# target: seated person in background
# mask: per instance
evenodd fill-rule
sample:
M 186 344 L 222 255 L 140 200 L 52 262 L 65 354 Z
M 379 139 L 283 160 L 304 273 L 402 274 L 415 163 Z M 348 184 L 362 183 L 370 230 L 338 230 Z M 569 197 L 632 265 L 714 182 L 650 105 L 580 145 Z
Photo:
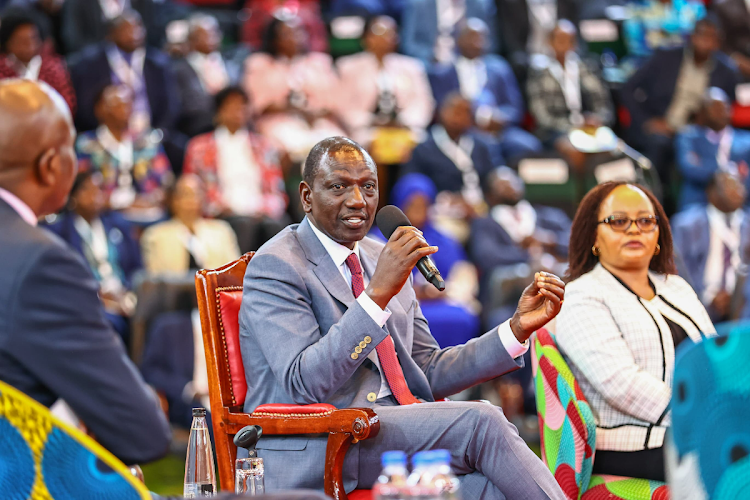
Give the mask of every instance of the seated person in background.
M 462 344 L 480 334 L 479 304 L 476 298 L 478 286 L 476 268 L 469 261 L 462 246 L 458 241 L 436 229 L 432 224 L 430 211 L 437 195 L 437 191 L 432 181 L 423 174 L 413 173 L 402 177 L 393 187 L 390 202 L 402 209 L 412 225 L 422 231 L 424 238 L 440 250 L 431 257 L 446 282 L 446 289 L 442 293 L 426 281 L 416 269 L 412 272 L 414 281 L 414 289 L 423 314 L 431 326 L 431 332 L 441 348 Z M 377 235 L 382 238 L 382 234 L 378 231 Z
M 383 433 L 352 445 L 343 465 L 346 491 L 371 486 L 377 479 L 381 452 L 398 449 L 410 455 L 425 448 L 451 449 L 451 467 L 461 478 L 461 493 L 468 499 L 488 500 L 504 498 L 561 499 L 565 497 L 549 471 L 523 441 L 499 408 L 480 402 L 434 402 L 523 365 L 518 357 L 528 349 L 521 343 L 558 313 L 564 293 L 564 283 L 553 275 L 540 273 L 526 290 L 513 319 L 460 346 L 441 349 L 432 336 L 412 286 L 411 271 L 421 257 L 437 252 L 415 227 L 398 227 L 386 245 L 366 237 L 373 223 L 379 200 L 377 168 L 363 147 L 344 137 L 331 137 L 316 145 L 306 160 L 299 194 L 307 217 L 299 224 L 290 226 L 260 249 L 246 269 L 240 313 L 240 343 L 248 389 L 243 411 L 250 414 L 262 403 L 299 404 L 327 403 L 339 408 L 366 407 L 376 411 Z M 263 437 L 257 446 L 266 468 L 265 485 L 271 491 L 284 488 L 323 488 L 327 436 Z M 294 474 L 289 474 L 289 464 L 294 464 Z
M 255 250 L 285 226 L 287 201 L 278 155 L 263 137 L 249 131 L 249 104 L 247 95 L 240 87 L 229 87 L 216 94 L 216 131 L 195 137 L 188 145 L 183 172 L 196 174 L 204 181 L 207 193 L 207 216 L 224 218 L 231 224 L 238 236 L 242 252 Z
M 568 133 L 575 128 L 594 128 L 612 125 L 614 117 L 609 91 L 599 76 L 575 52 L 577 41 L 577 30 L 569 20 L 560 20 L 549 34 L 549 43 L 554 57 L 541 56 L 536 58 L 529 74 L 527 85 L 529 104 L 529 109 L 536 122 L 537 134 L 547 148 L 553 148 L 561 154 L 571 166 L 579 171 L 584 168 L 585 155 L 574 148 L 568 139 Z
M 338 59 L 337 64 L 340 77 L 340 115 L 356 141 L 368 148 L 377 163 L 403 163 L 408 157 L 415 142 L 421 139 L 434 114 L 434 103 L 423 64 L 418 60 L 395 52 L 398 46 L 398 27 L 392 17 L 378 16 L 367 24 L 361 41 L 366 51 Z M 379 151 L 383 148 L 397 150 L 400 154 L 392 161 L 381 162 Z M 404 132 L 389 143 L 385 134 L 378 134 L 380 130 L 401 128 Z
M 427 139 L 414 149 L 411 160 L 404 167 L 404 173 L 421 173 L 430 178 L 437 188 L 438 194 L 436 209 L 439 213 L 457 221 L 469 219 L 483 210 L 484 203 L 480 180 L 497 165 L 505 162 L 492 158 L 489 144 L 480 136 L 471 132 L 473 125 L 473 118 L 470 102 L 455 91 L 447 96 L 440 107 L 438 123 L 430 129 Z M 468 235 L 468 227 L 450 232 L 462 242 Z
M 77 175 L 70 193 L 70 198 L 67 210 L 52 224 L 48 227 L 81 254 L 91 269 L 100 286 L 99 293 L 108 319 L 117 333 L 122 337 L 127 346 L 129 338 L 129 318 L 135 310 L 136 299 L 132 289 L 133 274 L 142 267 L 140 250 L 133 228 L 119 213 L 105 210 L 105 197 L 101 187 L 101 174 L 87 171 Z
M 631 0 L 626 4 L 630 15 L 624 22 L 623 32 L 629 55 L 641 59 L 649 56 L 656 50 L 682 46 L 693 30 L 695 23 L 706 16 L 706 6 L 701 0 Z
M 556 340 L 593 412 L 596 422 L 596 456 L 593 467 L 594 473 L 665 481 L 663 441 L 671 422 L 670 404 L 676 347 L 685 340 L 697 342 L 706 336 L 715 336 L 715 329 L 707 312 L 695 292 L 685 280 L 676 274 L 669 222 L 661 205 L 649 190 L 630 184 L 609 182 L 596 186 L 581 201 L 573 221 L 570 241 L 568 281 L 564 306 L 556 322 Z
M 664 184 L 668 184 L 674 153 L 674 135 L 682 129 L 700 107 L 707 89 L 711 87 L 721 88 L 733 102 L 738 78 L 734 65 L 728 57 L 718 52 L 720 35 L 716 24 L 708 17 L 697 22 L 689 43 L 682 47 L 656 51 L 627 82 L 620 93 L 623 104 L 627 107 L 632 120 L 629 131 L 634 147 L 640 148 L 655 166 Z
M 680 254 L 689 276 L 685 276 L 691 283 L 715 324 L 731 319 L 731 302 L 737 283 L 738 273 L 743 271 L 749 257 L 750 243 L 750 218 L 747 210 L 743 208 L 748 194 L 740 179 L 727 172 L 720 172 L 714 174 L 706 189 L 707 205 L 694 205 L 674 216 L 672 222 L 675 246 Z
M 317 52 L 327 53 L 329 49 L 327 28 L 322 18 L 319 0 L 245 0 L 245 8 L 252 12 L 242 26 L 242 42 L 247 43 L 254 50 L 263 50 L 264 44 L 264 33 L 274 17 L 287 17 L 291 15 L 297 16 L 304 31 L 304 35 L 308 40 L 310 50 Z
M 717 172 L 726 172 L 739 177 L 745 184 L 746 188 L 750 186 L 750 132 L 733 128 L 730 124 L 731 105 L 726 94 L 719 88 L 713 87 L 707 90 L 698 113 L 696 124 L 686 126 L 677 136 L 675 145 L 677 164 L 682 180 L 679 206 L 683 209 L 692 204 L 706 205 L 706 188 L 712 181 Z
M 175 127 L 178 131 L 186 136 L 185 140 L 213 129 L 214 110 L 214 96 L 221 90 L 231 84 L 236 84 L 240 79 L 243 70 L 244 52 L 238 50 L 237 59 L 226 58 L 219 49 L 223 36 L 217 20 L 212 16 L 200 13 L 192 15 L 188 22 L 188 38 L 189 52 L 184 58 L 176 59 L 172 63 L 176 86 L 180 98 L 181 106 Z
M 536 54 L 545 54 L 548 50 L 548 33 L 554 28 L 557 21 L 563 19 L 569 19 L 577 25 L 581 8 L 585 7 L 585 3 L 574 0 L 498 0 L 498 18 L 502 40 L 502 51 L 522 79 L 520 73 L 524 73 L 529 64 L 529 56 Z
M 308 51 L 309 44 L 297 17 L 281 19 L 274 17 L 266 28 L 262 52 L 252 54 L 247 60 L 243 83 L 257 117 L 256 126 L 258 132 L 270 139 L 296 163 L 302 162 L 312 146 L 323 137 L 343 134 L 337 115 L 339 82 L 330 56 L 324 53 Z
M 486 216 L 472 220 L 469 250 L 471 259 L 480 271 L 480 295 L 488 323 L 502 322 L 511 317 L 522 288 L 515 294 L 508 297 L 508 303 L 491 309 L 491 288 L 493 274 L 500 270 L 507 271 L 507 279 L 518 278 L 518 264 L 529 266 L 526 272 L 522 273 L 524 283 L 535 272 L 543 270 L 558 272 L 562 269 L 567 258 L 571 222 L 567 215 L 559 209 L 541 206 L 532 206 L 525 198 L 525 187 L 523 182 L 513 170 L 507 167 L 500 167 L 489 173 L 483 183 L 485 198 L 490 211 Z
M 240 254 L 236 238 L 230 226 L 225 221 L 202 218 L 204 203 L 203 187 L 199 177 L 187 174 L 178 179 L 171 194 L 170 204 L 172 220 L 151 226 L 143 232 L 141 242 L 146 270 L 152 275 L 169 274 L 186 276 L 198 269 L 215 269 L 239 258 Z M 208 385 L 199 314 L 194 305 L 195 294 L 191 293 L 190 306 L 184 311 L 163 313 L 154 322 L 149 331 L 140 368 L 145 380 L 165 397 L 168 403 L 170 421 L 184 428 L 189 428 L 192 417 L 191 410 L 194 406 L 208 407 Z
M 155 275 L 168 273 L 177 274 L 186 274 L 195 269 L 214 269 L 239 258 L 240 254 L 236 237 L 229 224 L 224 221 L 203 218 L 203 214 L 205 202 L 204 187 L 200 179 L 195 175 L 185 174 L 178 179 L 171 192 L 170 202 L 171 220 L 152 225 L 144 231 L 141 238 L 141 243 L 144 266 L 147 272 Z
M 64 97 L 72 112 L 75 112 L 76 104 L 75 93 L 66 67 L 63 60 L 48 50 L 45 52 L 40 34 L 40 28 L 37 22 L 36 14 L 20 9 L 12 9 L 3 13 L 0 29 L 0 79 L 9 78 L 23 78 L 47 83 Z
M 475 123 L 479 129 L 496 135 L 504 156 L 510 158 L 542 150 L 541 144 L 537 138 L 519 127 L 525 112 L 522 95 L 512 69 L 502 57 L 494 54 L 485 54 L 487 48 L 489 31 L 487 24 L 482 19 L 470 18 L 461 24 L 457 40 L 459 55 L 455 61 L 432 66 L 429 72 L 430 81 L 435 99 L 439 104 L 451 92 L 460 91 L 461 95 L 470 100 L 475 110 Z
M 99 172 L 102 180 L 101 186 L 106 195 L 106 203 L 109 208 L 123 211 L 127 218 L 144 221 L 155 220 L 163 216 L 163 191 L 173 180 L 173 174 L 160 142 L 162 135 L 157 131 L 146 131 L 145 135 L 136 135 L 130 128 L 133 103 L 132 93 L 128 87 L 123 85 L 108 85 L 99 92 L 95 101 L 95 114 L 100 125 L 96 130 L 79 134 L 76 145 L 80 171 Z
M 108 40 L 82 52 L 70 60 L 70 72 L 77 99 L 76 127 L 80 131 L 88 131 L 97 127 L 97 118 L 95 112 L 97 92 L 106 85 L 115 84 L 129 87 L 133 95 L 133 110 L 130 127 L 135 134 L 140 135 L 150 128 L 168 130 L 172 129 L 180 106 L 168 57 L 160 51 L 146 46 L 142 17 L 135 11 L 126 9 L 110 23 Z
M 411 0 L 406 3 L 404 10 L 401 27 L 401 49 L 404 54 L 420 59 L 428 68 L 433 62 L 447 63 L 455 58 L 455 41 L 461 21 L 470 18 L 477 18 L 486 20 L 490 25 L 489 41 L 490 51 L 496 52 L 498 45 L 495 27 L 495 16 L 496 10 L 495 3 L 490 0 L 454 0 L 447 2 L 436 0 Z
M 745 80 L 750 79 L 750 8 L 744 0 L 716 0 L 711 5 L 719 20 L 724 34 L 722 41 L 722 51 L 730 56 L 737 65 Z
M 76 161 L 73 147 L 75 132 L 67 105 L 60 95 L 46 85 L 30 81 L 0 80 L 0 184 L 0 379 L 48 407 L 62 398 L 101 444 L 127 465 L 154 460 L 166 453 L 170 440 L 169 427 L 155 395 L 146 385 L 128 357 L 123 344 L 108 324 L 98 296 L 99 286 L 83 258 L 51 232 L 36 227 L 38 218 L 54 213 L 64 206 L 76 174 Z

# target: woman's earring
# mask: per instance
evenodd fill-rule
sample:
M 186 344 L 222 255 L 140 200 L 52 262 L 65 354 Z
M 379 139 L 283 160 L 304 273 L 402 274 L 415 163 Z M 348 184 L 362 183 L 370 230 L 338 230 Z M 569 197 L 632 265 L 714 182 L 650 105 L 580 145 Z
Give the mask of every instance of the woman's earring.
M 597 257 L 601 256 L 600 255 L 600 250 L 598 247 L 594 246 L 593 245 L 591 250 L 593 255 Z
M 660 254 L 660 245 L 657 243 L 654 254 L 654 256 L 656 256 Z

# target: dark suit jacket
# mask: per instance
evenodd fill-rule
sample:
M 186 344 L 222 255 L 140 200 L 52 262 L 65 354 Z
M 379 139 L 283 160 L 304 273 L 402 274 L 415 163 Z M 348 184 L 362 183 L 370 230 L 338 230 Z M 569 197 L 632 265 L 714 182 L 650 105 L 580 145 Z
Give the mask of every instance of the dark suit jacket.
M 107 57 L 105 44 L 98 44 L 71 58 L 69 67 L 78 105 L 75 122 L 78 131 L 88 131 L 94 129 L 99 125 L 94 113 L 95 98 L 104 87 L 112 82 L 111 71 Z M 151 128 L 171 129 L 180 107 L 179 98 L 174 90 L 175 84 L 169 58 L 162 52 L 149 48 L 146 53 L 143 71 L 151 114 Z
M 110 244 L 116 248 L 118 259 L 118 263 L 124 275 L 124 285 L 130 290 L 133 274 L 142 268 L 142 262 L 139 244 L 136 238 L 132 225 L 116 212 L 105 212 L 100 217 Z M 82 238 L 75 228 L 75 218 L 73 214 L 69 213 L 63 215 L 53 224 L 46 227 L 59 236 L 80 254 L 84 255 Z
M 700 300 L 705 289 L 704 278 L 705 268 L 709 252 L 710 240 L 710 229 L 707 211 L 705 206 L 693 206 L 674 216 L 671 221 L 674 243 L 674 247 L 679 251 L 684 263 L 684 270 L 679 270 L 689 275 L 683 277 L 690 282 Z M 750 211 L 745 210 L 745 216 L 741 231 L 740 253 L 743 257 L 747 254 L 750 244 Z M 712 320 L 715 313 L 706 305 Z
M 737 52 L 746 56 L 750 56 L 750 13 L 744 0 L 717 0 L 712 6 L 721 23 L 723 31 L 723 51 L 729 54 Z
M 446 191 L 459 192 L 463 187 L 463 177 L 461 172 L 458 168 L 438 147 L 431 134 L 428 134 L 428 138 L 413 150 L 411 160 L 404 166 L 404 174 L 416 172 L 428 176 L 434 183 L 438 191 Z M 474 145 L 471 156 L 475 168 L 481 179 L 491 171 L 494 167 L 498 165 L 497 160 L 492 158 L 489 143 L 474 133 Z
M 64 399 L 102 445 L 125 463 L 146 462 L 160 457 L 167 449 L 170 439 L 168 424 L 157 400 L 129 359 L 122 343 L 109 326 L 98 298 L 98 285 L 84 260 L 58 237 L 46 229 L 30 226 L 6 203 L 0 199 L 0 379 L 49 407 L 59 398 Z
M 663 117 L 671 104 L 685 51 L 683 47 L 656 51 L 631 78 L 625 84 L 620 94 L 622 101 L 628 109 L 632 119 L 631 130 L 636 134 L 640 134 L 644 123 L 652 118 Z M 739 80 L 735 64 L 725 55 L 717 52 L 714 56 L 714 68 L 710 75 L 709 86 L 718 87 L 725 91 L 733 102 L 735 95 L 735 87 Z
M 481 58 L 485 64 L 487 73 L 487 81 L 483 91 L 478 98 L 475 104 L 479 105 L 484 104 L 498 107 L 510 123 L 519 124 L 524 116 L 524 106 L 523 99 L 515 75 L 506 60 L 496 55 L 486 55 Z M 435 65 L 429 70 L 428 74 L 434 97 L 438 106 L 452 92 L 460 90 L 460 84 L 455 64 L 447 64 Z
M 530 35 L 530 24 L 527 0 L 495 0 L 497 5 L 497 13 L 499 21 L 499 30 L 501 38 L 501 51 L 513 65 L 524 64 L 527 60 L 527 42 Z M 575 0 L 557 0 L 557 7 L 558 19 L 568 19 L 577 24 L 579 17 L 579 8 Z
M 487 288 L 491 274 L 496 268 L 518 264 L 527 263 L 530 258 L 529 253 L 513 240 L 503 227 L 490 216 L 486 216 L 472 220 L 469 244 L 469 253 L 471 261 L 476 265 L 480 275 L 480 297 L 487 299 Z M 537 228 L 551 231 L 556 235 L 558 243 L 555 252 L 561 256 L 567 256 L 568 252 L 571 223 L 570 218 L 562 211 L 556 208 L 541 206 L 535 206 L 537 217 Z

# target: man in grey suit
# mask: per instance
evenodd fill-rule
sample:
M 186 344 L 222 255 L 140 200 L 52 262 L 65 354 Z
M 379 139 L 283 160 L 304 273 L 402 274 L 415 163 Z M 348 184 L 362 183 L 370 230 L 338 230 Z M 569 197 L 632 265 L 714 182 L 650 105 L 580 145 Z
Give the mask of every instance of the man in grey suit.
M 46 85 L 27 80 L 5 80 L 0 83 L 0 379 L 49 407 L 59 398 L 64 399 L 100 443 L 126 464 L 157 459 L 167 451 L 170 439 L 168 423 L 154 393 L 146 385 L 127 355 L 123 344 L 107 322 L 97 294 L 99 287 L 88 265 L 79 254 L 53 233 L 37 226 L 37 218 L 58 211 L 65 203 L 77 171 L 73 146 L 75 133 L 67 105 L 60 95 Z
M 512 319 L 466 345 L 441 349 L 431 335 L 412 288 L 411 271 L 420 258 L 436 252 L 414 227 L 398 227 L 386 245 L 365 237 L 372 224 L 379 198 L 377 172 L 373 161 L 360 145 L 339 136 L 321 141 L 312 149 L 305 163 L 300 194 L 306 217 L 301 224 L 290 226 L 260 248 L 246 270 L 240 319 L 241 346 L 248 388 L 244 411 L 251 412 L 262 403 L 306 404 L 327 403 L 339 407 L 371 407 L 379 416 L 381 428 L 377 437 L 354 444 L 347 453 L 344 469 L 345 490 L 371 487 L 379 472 L 379 457 L 384 450 L 403 450 L 409 455 L 423 449 L 444 448 L 451 450 L 453 468 L 460 476 L 464 499 L 565 498 L 551 474 L 520 438 L 499 408 L 480 402 L 434 402 L 469 387 L 521 367 L 529 335 L 560 312 L 565 285 L 555 275 L 540 273 L 526 290 Z M 325 437 L 264 437 L 257 447 L 266 464 L 267 488 L 323 488 Z

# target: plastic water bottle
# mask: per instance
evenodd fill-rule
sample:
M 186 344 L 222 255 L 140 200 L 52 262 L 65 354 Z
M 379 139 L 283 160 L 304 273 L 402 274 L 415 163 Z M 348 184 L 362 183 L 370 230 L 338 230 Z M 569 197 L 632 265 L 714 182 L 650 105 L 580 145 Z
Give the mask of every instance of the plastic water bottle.
M 216 495 L 216 481 L 212 445 L 207 425 L 205 408 L 193 408 L 193 417 L 187 451 L 183 494 L 184 498 L 194 498 L 212 496 Z
M 452 471 L 450 465 L 450 452 L 447 450 L 432 450 L 432 466 L 434 469 L 434 473 L 432 477 L 431 482 L 440 493 L 439 498 L 442 500 L 460 500 L 459 483 L 458 479 Z
M 432 479 L 436 471 L 434 466 L 433 457 L 433 451 L 423 451 L 415 454 L 412 458 L 412 462 L 413 470 L 407 481 L 409 494 L 407 498 L 415 500 L 440 500 L 440 493 L 433 483 Z
M 407 483 L 407 462 L 405 453 L 398 451 L 388 451 L 381 455 L 382 472 L 373 488 L 373 500 L 405 500 L 407 493 L 406 489 Z

